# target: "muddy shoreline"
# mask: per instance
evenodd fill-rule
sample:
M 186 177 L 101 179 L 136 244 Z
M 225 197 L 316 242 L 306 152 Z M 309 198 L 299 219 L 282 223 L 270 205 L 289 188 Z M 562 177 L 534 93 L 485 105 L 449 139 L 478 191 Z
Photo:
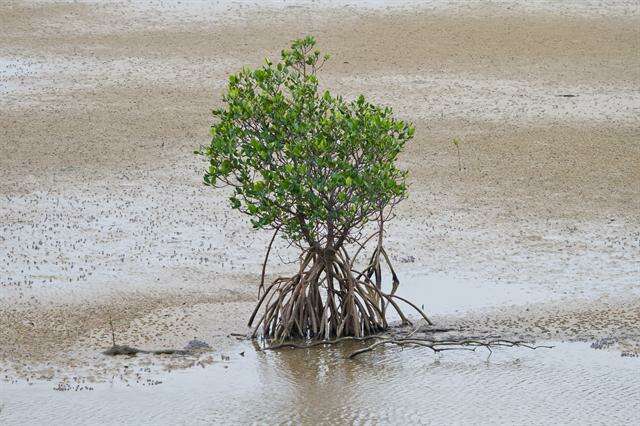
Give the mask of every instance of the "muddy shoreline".
M 325 86 L 349 96 L 359 93 L 395 108 L 399 115 L 416 123 L 417 136 L 401 160 L 410 171 L 410 194 L 389 231 L 388 244 L 411 291 L 439 324 L 461 327 L 471 333 L 495 330 L 502 334 L 545 340 L 591 341 L 608 337 L 620 341 L 618 351 L 637 351 L 640 344 L 640 233 L 640 72 L 640 20 L 634 5 L 572 7 L 532 9 L 513 1 L 512 7 L 459 7 L 447 1 L 414 10 L 369 8 L 321 9 L 307 4 L 287 9 L 232 6 L 209 15 L 179 8 L 160 9 L 151 1 L 133 10 L 124 3 L 10 2 L 0 8 L 5 35 L 0 42 L 0 218 L 0 379 L 39 381 L 82 375 L 100 381 L 111 376 L 129 361 L 106 361 L 100 352 L 110 345 L 109 317 L 114 317 L 122 343 L 143 347 L 180 347 L 194 337 L 208 341 L 220 353 L 232 351 L 238 343 L 229 333 L 242 333 L 254 301 L 260 261 L 269 235 L 252 232 L 246 221 L 227 208 L 225 196 L 201 187 L 200 165 L 190 152 L 207 139 L 208 111 L 216 104 L 228 72 L 276 54 L 290 39 L 311 32 L 334 58 L 326 70 Z M 296 256 L 282 244 L 277 253 L 284 262 Z M 271 273 L 286 273 L 291 266 L 277 261 Z M 461 139 L 461 159 L 450 142 Z M 436 295 L 459 302 L 454 310 Z M 434 282 L 421 291 L 419 279 Z M 478 295 L 468 303 L 461 295 Z M 158 364 L 175 367 L 172 359 Z

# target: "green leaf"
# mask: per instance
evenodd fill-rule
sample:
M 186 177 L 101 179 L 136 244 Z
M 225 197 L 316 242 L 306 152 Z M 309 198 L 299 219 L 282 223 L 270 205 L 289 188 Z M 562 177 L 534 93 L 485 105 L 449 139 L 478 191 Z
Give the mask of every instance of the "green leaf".
M 238 199 L 234 197 L 230 197 L 229 199 L 231 203 L 232 208 L 237 209 L 239 209 L 241 205 L 240 201 Z
M 194 152 L 209 160 L 203 179 L 205 185 L 230 184 L 235 194 L 229 199 L 232 208 L 250 216 L 252 225 L 258 228 L 280 226 L 282 236 L 291 241 L 300 242 L 305 228 L 318 241 L 325 237 L 329 218 L 336 229 L 348 229 L 354 234 L 379 213 L 380 203 L 387 204 L 404 196 L 406 192 L 406 172 L 397 167 L 396 158 L 415 131 L 411 124 L 394 118 L 392 109 L 367 103 L 362 94 L 347 102 L 338 94 L 333 95 L 327 90 L 319 90 L 318 73 L 321 60 L 329 57 L 315 48 L 316 40 L 309 36 L 292 42 L 289 48 L 282 51 L 280 59 L 276 64 L 267 59 L 258 69 L 243 68 L 239 73 L 231 75 L 220 106 L 212 111 L 214 123 L 210 127 L 211 140 L 208 145 Z M 336 199 L 341 208 L 335 208 Z

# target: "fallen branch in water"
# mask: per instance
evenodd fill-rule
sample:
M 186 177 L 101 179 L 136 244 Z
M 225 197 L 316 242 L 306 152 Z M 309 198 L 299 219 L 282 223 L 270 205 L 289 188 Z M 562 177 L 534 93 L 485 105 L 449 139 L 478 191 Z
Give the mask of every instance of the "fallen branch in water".
M 383 339 L 368 346 L 350 353 L 347 358 L 352 359 L 359 355 L 369 352 L 380 346 L 388 345 L 424 347 L 430 349 L 435 353 L 451 350 L 463 350 L 474 351 L 478 348 L 486 348 L 489 352 L 489 357 L 493 353 L 492 348 L 501 347 L 522 347 L 534 350 L 540 348 L 553 348 L 553 346 L 539 345 L 535 346 L 521 341 L 513 341 L 501 339 L 484 341 L 482 340 L 460 339 L 446 340 L 436 340 L 425 338 L 405 337 L 407 338 L 391 338 Z

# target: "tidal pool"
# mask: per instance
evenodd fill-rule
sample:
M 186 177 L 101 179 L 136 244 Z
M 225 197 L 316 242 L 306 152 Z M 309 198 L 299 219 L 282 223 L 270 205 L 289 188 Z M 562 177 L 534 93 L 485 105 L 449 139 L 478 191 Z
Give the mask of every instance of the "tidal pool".
M 261 352 L 248 343 L 239 344 L 229 361 L 220 361 L 208 366 L 168 372 L 157 378 L 162 383 L 113 381 L 91 385 L 93 390 L 55 391 L 52 382 L 0 384 L 0 424 L 174 424 L 297 423 L 313 424 L 376 423 L 555 424 L 630 424 L 640 419 L 640 358 L 622 358 L 618 352 L 591 349 L 587 343 L 556 343 L 553 349 L 502 349 L 494 351 L 490 359 L 487 352 L 449 352 L 436 355 L 425 349 L 381 349 L 350 361 L 344 356 L 357 345 L 343 345 L 339 347 Z

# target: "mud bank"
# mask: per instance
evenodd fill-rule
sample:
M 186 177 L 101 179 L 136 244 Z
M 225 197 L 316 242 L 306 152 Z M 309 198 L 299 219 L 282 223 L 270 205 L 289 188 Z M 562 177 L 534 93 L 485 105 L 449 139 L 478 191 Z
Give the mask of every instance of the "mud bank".
M 190 153 L 207 139 L 209 115 L 230 72 L 276 53 L 292 39 L 311 32 L 333 57 L 322 80 L 327 87 L 351 97 L 359 93 L 393 107 L 399 115 L 416 123 L 417 135 L 401 160 L 410 171 L 410 196 L 389 229 L 388 248 L 395 255 L 405 290 L 439 322 L 473 332 L 490 332 L 556 341 L 612 338 L 619 342 L 615 352 L 638 349 L 640 300 L 640 127 L 640 19 L 632 1 L 601 7 L 597 1 L 535 7 L 523 2 L 486 5 L 434 2 L 387 8 L 375 2 L 349 7 L 320 7 L 305 1 L 288 8 L 276 2 L 262 7 L 246 2 L 184 7 L 170 2 L 121 3 L 9 2 L 0 6 L 3 33 L 0 44 L 0 367 L 4 382 L 28 380 L 48 389 L 59 383 L 105 383 L 126 370 L 143 369 L 145 383 L 155 382 L 169 370 L 213 364 L 242 345 L 229 333 L 246 331 L 244 323 L 254 302 L 260 260 L 269 235 L 253 232 L 244 219 L 229 210 L 224 192 L 213 192 L 201 186 L 201 165 Z M 111 342 L 109 319 L 113 317 L 119 342 L 145 348 L 180 347 L 195 337 L 211 342 L 214 352 L 198 359 L 170 357 L 108 360 L 101 353 Z M 295 254 L 280 244 L 272 273 L 286 273 Z M 460 139 L 460 157 L 450 140 Z

